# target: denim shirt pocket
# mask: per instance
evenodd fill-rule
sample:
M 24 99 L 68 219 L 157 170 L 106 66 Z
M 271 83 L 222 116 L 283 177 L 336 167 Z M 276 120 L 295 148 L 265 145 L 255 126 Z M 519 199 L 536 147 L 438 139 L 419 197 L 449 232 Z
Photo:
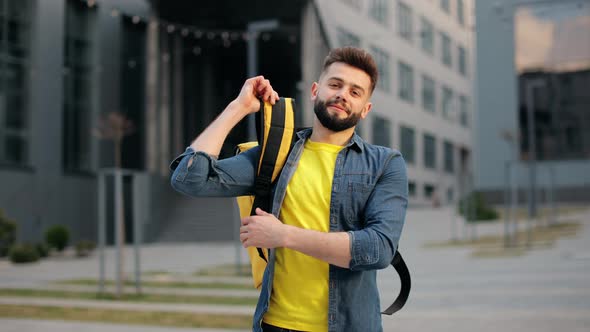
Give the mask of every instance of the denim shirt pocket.
M 370 181 L 369 175 L 362 175 L 348 175 L 344 177 L 341 193 L 341 212 L 342 226 L 344 230 L 358 230 L 363 228 L 365 224 L 363 215 L 364 211 L 364 207 L 373 187 Z

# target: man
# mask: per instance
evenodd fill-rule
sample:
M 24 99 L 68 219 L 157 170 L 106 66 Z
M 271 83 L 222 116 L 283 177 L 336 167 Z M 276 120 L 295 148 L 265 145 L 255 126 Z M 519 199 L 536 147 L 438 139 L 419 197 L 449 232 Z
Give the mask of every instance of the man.
M 404 160 L 398 151 L 365 143 L 354 131 L 358 122 L 367 117 L 372 107 L 370 98 L 377 82 L 377 69 L 373 58 L 363 49 L 347 47 L 332 50 L 326 58 L 319 80 L 311 86 L 311 100 L 315 103 L 313 128 L 301 131 L 285 166 L 273 189 L 272 211 L 257 210 L 256 215 L 241 219 L 240 238 L 245 247 L 272 248 L 254 316 L 253 331 L 352 331 L 365 332 L 382 331 L 379 298 L 376 282 L 376 271 L 389 265 L 397 248 L 405 217 L 407 202 L 407 178 Z M 176 190 L 192 196 L 239 196 L 253 194 L 259 148 L 254 148 L 232 158 L 216 160 L 222 145 L 230 130 L 244 117 L 259 110 L 259 97 L 274 104 L 280 98 L 267 80 L 261 76 L 247 79 L 239 95 L 195 140 L 187 150 L 172 163 L 172 185 Z

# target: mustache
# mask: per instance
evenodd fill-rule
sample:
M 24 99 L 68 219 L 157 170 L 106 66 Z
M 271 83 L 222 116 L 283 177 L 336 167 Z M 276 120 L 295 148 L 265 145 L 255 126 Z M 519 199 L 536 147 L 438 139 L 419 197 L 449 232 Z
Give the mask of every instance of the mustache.
M 338 100 L 333 100 L 326 102 L 326 107 L 331 106 L 338 106 L 345 110 L 347 114 L 350 114 L 351 112 L 348 106 L 344 103 Z

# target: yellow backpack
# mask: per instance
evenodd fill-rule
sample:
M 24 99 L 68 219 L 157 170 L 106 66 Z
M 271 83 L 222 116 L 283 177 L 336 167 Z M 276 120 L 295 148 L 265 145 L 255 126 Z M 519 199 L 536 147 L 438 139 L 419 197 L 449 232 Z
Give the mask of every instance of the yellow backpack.
M 294 124 L 294 100 L 290 98 L 282 98 L 273 105 L 267 102 L 261 103 L 261 109 L 256 114 L 256 119 L 258 142 L 251 142 L 239 144 L 237 148 L 237 153 L 243 152 L 258 145 L 262 141 L 262 149 L 258 165 L 254 196 L 242 196 L 237 198 L 241 217 L 253 215 L 257 206 L 270 213 L 272 198 L 270 194 L 271 188 L 286 161 L 294 140 L 295 129 Z M 253 283 L 256 288 L 261 288 L 263 274 L 268 260 L 268 251 L 261 248 L 247 247 L 251 263 Z
M 272 205 L 271 189 L 286 161 L 294 142 L 295 127 L 294 122 L 295 101 L 290 98 L 281 98 L 274 106 L 267 102 L 261 104 L 261 110 L 256 113 L 256 125 L 258 142 L 251 142 L 239 144 L 236 152 L 240 153 L 256 146 L 261 142 L 262 149 L 258 164 L 257 175 L 255 185 L 255 195 L 237 197 L 241 217 L 253 215 L 257 206 L 270 213 Z M 401 283 L 400 292 L 393 304 L 381 313 L 391 315 L 405 306 L 411 287 L 411 280 L 409 271 L 400 253 L 397 249 L 391 264 L 399 275 Z M 268 261 L 268 251 L 261 248 L 247 247 L 250 260 L 254 287 L 258 289 L 262 286 L 263 275 Z

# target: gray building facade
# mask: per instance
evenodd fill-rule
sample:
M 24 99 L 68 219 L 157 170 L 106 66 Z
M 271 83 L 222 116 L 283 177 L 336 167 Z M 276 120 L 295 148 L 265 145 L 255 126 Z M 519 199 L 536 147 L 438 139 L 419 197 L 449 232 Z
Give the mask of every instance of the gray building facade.
M 115 165 L 114 143 L 97 137 L 97 130 L 111 111 L 123 114 L 133 123 L 133 128 L 122 142 L 121 166 L 137 175 L 124 181 L 126 239 L 132 241 L 133 201 L 140 201 L 141 220 L 144 241 L 209 241 L 230 240 L 238 236 L 234 229 L 239 219 L 233 199 L 215 198 L 194 199 L 182 196 L 170 189 L 168 165 L 238 92 L 247 75 L 247 43 L 255 37 L 258 42 L 258 72 L 270 78 L 281 95 L 299 97 L 299 83 L 302 79 L 301 55 L 305 46 L 301 42 L 301 21 L 317 20 L 311 1 L 280 1 L 276 4 L 285 8 L 280 13 L 258 1 L 247 7 L 230 0 L 219 1 L 203 6 L 192 1 L 102 0 L 25 0 L 21 1 L 0 1 L 0 152 L 0 209 L 18 225 L 17 237 L 20 242 L 42 242 L 45 229 L 56 224 L 65 225 L 71 232 L 73 243 L 82 239 L 97 240 L 99 174 Z M 108 241 L 113 240 L 113 182 L 107 178 L 105 190 Z M 235 144 L 246 141 L 247 125 L 245 121 L 232 131 L 223 149 L 223 155 L 232 155 Z M 247 23 L 276 18 L 281 24 L 274 31 L 247 34 Z M 320 40 L 322 35 L 318 22 L 310 33 Z M 326 52 L 308 58 L 309 62 L 321 62 Z M 139 197 L 132 192 L 135 184 L 144 189 Z
M 476 1 L 475 12 L 477 24 L 476 35 L 477 67 L 475 149 L 475 188 L 485 194 L 490 202 L 501 202 L 506 184 L 505 169 L 507 161 L 514 164 L 510 181 L 520 188 L 521 195 L 525 193 L 529 185 L 529 162 L 531 155 L 529 148 L 527 112 L 529 92 L 533 106 L 534 132 L 536 147 L 536 183 L 539 190 L 555 185 L 557 199 L 561 201 L 587 201 L 590 196 L 590 148 L 588 140 L 590 130 L 589 97 L 587 72 L 590 68 L 590 29 L 587 23 L 590 16 L 590 3 L 586 1 L 534 1 L 502 0 L 498 1 Z M 552 168 L 554 177 L 549 173 Z

